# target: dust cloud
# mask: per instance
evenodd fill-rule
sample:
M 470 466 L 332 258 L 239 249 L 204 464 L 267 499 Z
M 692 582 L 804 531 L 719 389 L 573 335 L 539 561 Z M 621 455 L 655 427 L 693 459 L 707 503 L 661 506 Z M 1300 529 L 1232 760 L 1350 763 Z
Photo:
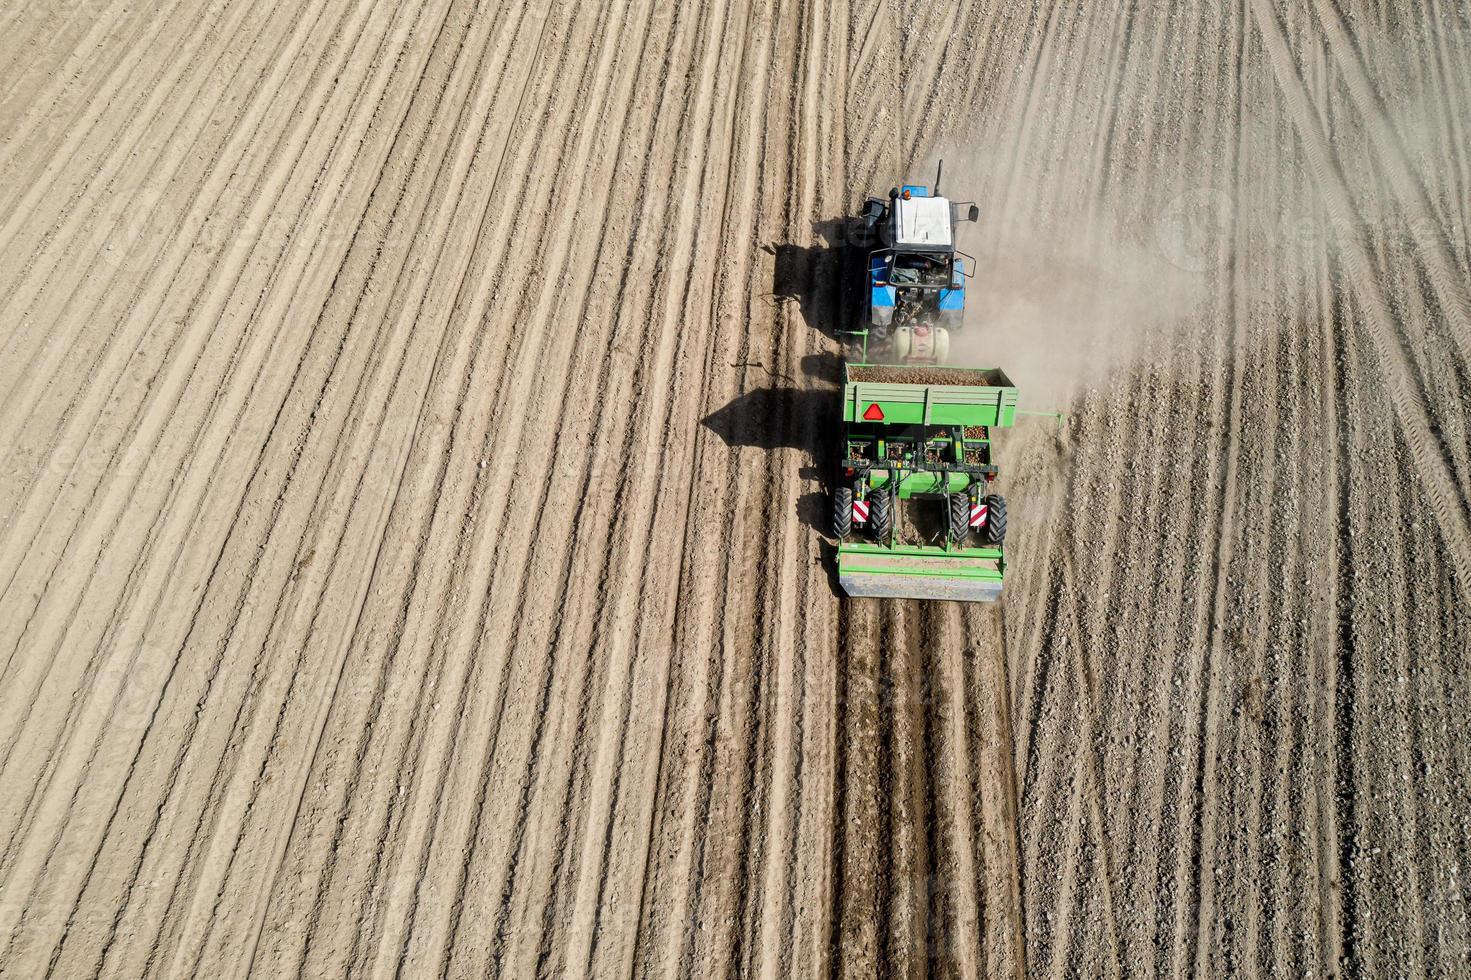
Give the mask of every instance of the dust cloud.
M 1231 219 L 1231 201 L 1208 188 L 1173 193 L 1130 216 L 1111 215 L 1094 206 L 1070 209 L 1022 190 L 1007 192 L 1008 175 L 976 152 L 953 146 L 937 156 L 945 161 L 942 190 L 954 200 L 975 199 L 981 206 L 977 225 L 960 225 L 959 246 L 975 258 L 964 329 L 951 335 L 951 362 L 960 365 L 1002 367 L 1021 390 L 1024 407 L 1035 410 L 1063 410 L 1078 395 L 1142 359 L 1199 339 L 1190 328 L 1215 290 L 1229 258 L 1225 233 Z

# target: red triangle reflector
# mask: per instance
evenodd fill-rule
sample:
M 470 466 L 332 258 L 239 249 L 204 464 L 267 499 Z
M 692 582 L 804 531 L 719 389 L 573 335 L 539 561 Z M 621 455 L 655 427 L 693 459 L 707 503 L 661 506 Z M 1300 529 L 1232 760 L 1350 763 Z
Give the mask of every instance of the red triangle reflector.
M 863 414 L 862 419 L 870 421 L 877 421 L 884 420 L 885 417 L 883 412 L 877 403 L 871 403 Z

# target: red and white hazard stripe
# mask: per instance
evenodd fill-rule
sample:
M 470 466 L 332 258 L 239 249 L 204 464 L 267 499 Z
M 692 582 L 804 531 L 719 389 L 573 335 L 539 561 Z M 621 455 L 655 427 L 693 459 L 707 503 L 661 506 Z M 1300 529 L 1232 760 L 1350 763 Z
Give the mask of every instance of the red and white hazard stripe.
M 973 528 L 984 527 L 987 517 L 987 505 L 983 502 L 976 502 L 971 504 L 969 526 Z
M 855 499 L 853 502 L 853 511 L 852 518 L 855 523 L 867 523 L 869 516 L 869 504 L 867 501 Z

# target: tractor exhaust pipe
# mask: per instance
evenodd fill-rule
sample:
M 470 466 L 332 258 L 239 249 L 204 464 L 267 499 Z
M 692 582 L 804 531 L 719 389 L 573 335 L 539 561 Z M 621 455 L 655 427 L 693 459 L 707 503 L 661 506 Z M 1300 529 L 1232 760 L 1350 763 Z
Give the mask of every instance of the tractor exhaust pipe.
M 941 192 L 941 180 L 943 172 L 943 158 L 938 162 L 934 190 L 934 196 L 939 197 L 943 196 Z

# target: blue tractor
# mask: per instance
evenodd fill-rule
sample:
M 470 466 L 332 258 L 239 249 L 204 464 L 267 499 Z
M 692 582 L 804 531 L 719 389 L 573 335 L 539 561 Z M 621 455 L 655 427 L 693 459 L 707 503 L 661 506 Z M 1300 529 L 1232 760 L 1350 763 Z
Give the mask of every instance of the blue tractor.
M 950 332 L 962 328 L 967 277 L 975 272 L 975 259 L 956 250 L 955 231 L 959 221 L 977 221 L 980 212 L 974 203 L 954 203 L 939 195 L 939 175 L 933 195 L 926 186 L 906 185 L 891 190 L 887 198 L 868 198 L 861 215 L 870 243 L 876 236 L 878 246 L 867 257 L 868 317 L 865 325 L 869 350 L 890 363 L 944 363 L 948 360 Z M 970 272 L 964 263 L 971 258 Z

